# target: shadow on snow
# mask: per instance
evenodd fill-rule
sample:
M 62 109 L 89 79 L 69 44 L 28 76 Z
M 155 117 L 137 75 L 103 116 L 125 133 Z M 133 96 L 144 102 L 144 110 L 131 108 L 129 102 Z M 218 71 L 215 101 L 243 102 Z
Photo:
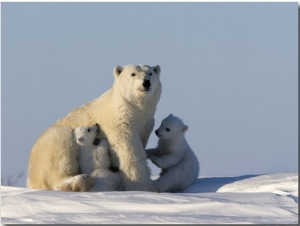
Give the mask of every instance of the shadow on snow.
M 216 192 L 222 187 L 228 184 L 247 179 L 258 176 L 262 176 L 260 175 L 243 175 L 245 176 L 229 177 L 222 177 L 202 178 L 198 178 L 194 184 L 184 191 L 186 193 L 199 193 L 212 192 Z

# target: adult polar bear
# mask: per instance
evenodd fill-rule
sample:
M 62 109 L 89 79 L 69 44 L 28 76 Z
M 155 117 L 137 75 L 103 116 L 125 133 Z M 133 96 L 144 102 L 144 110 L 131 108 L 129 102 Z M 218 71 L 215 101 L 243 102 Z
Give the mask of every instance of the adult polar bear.
M 154 191 L 150 178 L 150 170 L 147 164 L 145 149 L 147 142 L 154 125 L 154 115 L 161 92 L 161 85 L 159 77 L 160 73 L 160 66 L 134 65 L 127 65 L 123 67 L 117 66 L 114 69 L 114 82 L 111 88 L 99 97 L 86 104 L 75 109 L 64 117 L 56 122 L 41 134 L 33 146 L 29 156 L 27 182 L 27 187 L 31 188 L 72 191 L 85 191 L 90 189 L 92 185 L 92 179 L 84 174 L 80 174 L 78 164 L 78 146 L 75 141 L 73 132 L 76 127 L 88 126 L 96 123 L 100 125 L 100 138 L 105 137 L 109 142 L 111 159 L 114 167 L 119 167 L 122 173 L 124 186 L 125 190 L 133 190 Z

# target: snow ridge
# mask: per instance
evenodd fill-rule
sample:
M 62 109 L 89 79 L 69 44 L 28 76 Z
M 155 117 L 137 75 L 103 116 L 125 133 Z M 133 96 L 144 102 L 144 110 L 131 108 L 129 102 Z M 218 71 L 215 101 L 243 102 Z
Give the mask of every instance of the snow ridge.
M 145 223 L 149 224 L 164 223 L 174 224 L 179 223 L 196 223 L 215 224 L 219 223 L 242 224 L 298 224 L 298 173 L 288 174 L 248 175 L 237 177 L 224 177 L 200 178 L 188 189 L 182 193 L 159 193 L 132 191 L 128 192 L 63 192 L 1 186 L 1 216 L 2 224 L 21 223 L 41 223 L 46 224 L 50 223 L 103 224 L 115 223 L 120 224 L 132 224 Z

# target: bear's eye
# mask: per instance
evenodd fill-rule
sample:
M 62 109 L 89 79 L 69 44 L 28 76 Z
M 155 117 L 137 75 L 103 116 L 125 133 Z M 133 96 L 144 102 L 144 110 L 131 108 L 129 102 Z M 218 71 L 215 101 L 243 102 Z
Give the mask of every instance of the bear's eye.
M 152 76 L 152 73 L 150 71 L 149 76 Z
M 88 127 L 87 132 L 90 132 L 90 128 L 89 129 Z
M 169 132 L 171 130 L 168 128 L 166 128 L 166 131 Z
M 132 72 L 131 76 L 135 76 L 137 74 L 133 73 Z

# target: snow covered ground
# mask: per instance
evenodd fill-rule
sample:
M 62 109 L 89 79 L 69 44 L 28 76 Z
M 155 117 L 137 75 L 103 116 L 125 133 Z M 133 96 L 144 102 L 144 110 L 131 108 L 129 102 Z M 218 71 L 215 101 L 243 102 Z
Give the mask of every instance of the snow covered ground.
M 250 175 L 236 177 L 226 177 L 198 178 L 195 184 L 183 193 L 157 193 L 132 191 L 128 192 L 83 192 L 79 193 L 73 192 L 63 192 L 1 186 L 1 216 L 2 224 L 19 223 L 25 224 L 38 223 L 69 223 L 84 224 L 117 223 L 121 224 L 150 223 L 221 223 L 244 223 L 267 224 L 298 224 L 298 172 L 288 174 Z

